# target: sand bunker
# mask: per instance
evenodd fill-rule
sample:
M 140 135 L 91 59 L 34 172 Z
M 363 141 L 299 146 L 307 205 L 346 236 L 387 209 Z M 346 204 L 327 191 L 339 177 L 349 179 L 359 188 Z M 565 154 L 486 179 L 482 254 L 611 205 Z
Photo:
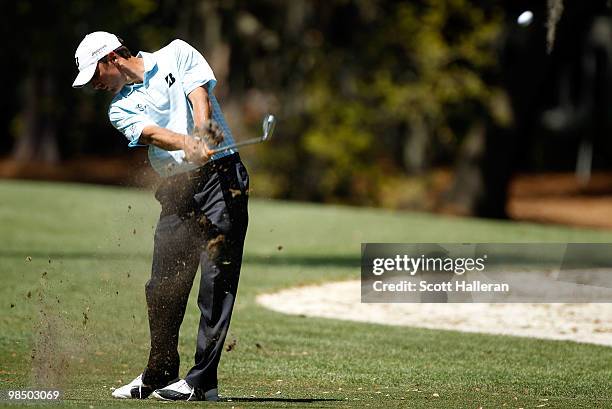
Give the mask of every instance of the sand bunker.
M 612 346 L 612 304 L 428 304 L 362 304 L 360 298 L 360 281 L 356 280 L 293 288 L 270 294 L 264 294 L 257 297 L 257 302 L 270 309 L 281 313 L 367 322 L 382 324 L 494 334 L 572 341 Z

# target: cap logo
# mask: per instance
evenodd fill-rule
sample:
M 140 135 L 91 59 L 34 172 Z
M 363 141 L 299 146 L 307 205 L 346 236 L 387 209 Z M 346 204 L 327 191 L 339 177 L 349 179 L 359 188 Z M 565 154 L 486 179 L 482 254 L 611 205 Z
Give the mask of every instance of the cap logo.
M 97 49 L 92 52 L 91 56 L 94 57 L 101 53 L 106 47 L 106 45 L 103 46 Z

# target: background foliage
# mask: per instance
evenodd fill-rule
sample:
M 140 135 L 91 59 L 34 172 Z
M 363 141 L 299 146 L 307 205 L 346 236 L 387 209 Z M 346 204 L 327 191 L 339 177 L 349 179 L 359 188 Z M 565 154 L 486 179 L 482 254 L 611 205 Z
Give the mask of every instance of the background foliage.
M 282 198 L 367 204 L 384 204 L 383 192 L 392 191 L 396 177 L 407 174 L 419 174 L 435 165 L 452 166 L 467 134 L 486 117 L 501 123 L 511 120 L 500 84 L 499 50 L 507 12 L 518 8 L 516 2 L 469 0 L 420 0 L 401 2 L 377 0 L 225 0 L 122 0 L 117 2 L 20 0 L 1 4 L 3 38 L 10 38 L 0 52 L 6 64 L 8 85 L 0 114 L 0 154 L 25 163 L 57 163 L 78 157 L 125 155 L 141 162 L 143 155 L 128 150 L 122 137 L 109 124 L 105 114 L 111 96 L 73 90 L 70 86 L 76 72 L 73 61 L 74 48 L 86 33 L 100 29 L 117 33 L 133 51 L 158 49 L 177 37 L 188 41 L 201 51 L 214 69 L 220 84 L 217 91 L 230 124 L 240 139 L 256 132 L 264 112 L 274 112 L 279 118 L 278 137 L 272 144 L 244 152 L 258 177 L 255 193 Z M 542 0 L 532 7 L 545 7 Z

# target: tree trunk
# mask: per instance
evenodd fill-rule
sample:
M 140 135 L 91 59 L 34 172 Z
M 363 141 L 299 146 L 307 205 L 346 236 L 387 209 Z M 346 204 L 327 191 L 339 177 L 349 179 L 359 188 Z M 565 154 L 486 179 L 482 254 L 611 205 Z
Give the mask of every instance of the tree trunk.
M 59 163 L 59 150 L 57 140 L 56 118 L 53 114 L 53 105 L 55 97 L 55 79 L 51 73 L 42 74 L 33 70 L 24 81 L 24 92 L 21 101 L 21 111 L 20 116 L 22 123 L 11 157 L 18 162 L 41 163 Z
M 207 2 L 202 2 L 199 8 L 198 21 L 196 24 L 196 38 L 200 39 L 201 49 L 214 72 L 220 86 L 216 93 L 217 95 L 227 93 L 227 88 L 231 50 L 228 44 L 224 41 L 222 31 L 222 17 L 219 11 L 220 1 L 209 1 Z

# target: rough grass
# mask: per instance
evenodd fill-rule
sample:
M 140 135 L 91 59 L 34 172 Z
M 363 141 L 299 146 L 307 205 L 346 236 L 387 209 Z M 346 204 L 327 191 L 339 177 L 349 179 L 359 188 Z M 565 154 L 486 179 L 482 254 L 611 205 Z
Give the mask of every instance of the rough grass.
M 250 204 L 251 219 L 239 294 L 228 342 L 236 345 L 223 356 L 220 371 L 220 391 L 227 401 L 212 406 L 230 407 L 381 408 L 407 407 L 426 408 L 612 407 L 611 376 L 612 360 L 610 348 L 581 344 L 386 326 L 287 316 L 265 310 L 254 302 L 256 294 L 294 285 L 359 277 L 360 242 L 610 242 L 612 233 L 516 223 L 446 218 L 432 215 L 255 200 Z M 23 182 L 0 182 L 0 273 L 3 278 L 0 293 L 0 390 L 27 388 L 58 388 L 64 391 L 64 400 L 57 407 L 170 407 L 155 402 L 113 401 L 109 391 L 139 374 L 147 358 L 148 333 L 143 287 L 149 272 L 152 232 L 159 209 L 150 192 L 93 186 Z M 181 333 L 182 374 L 189 368 L 192 361 L 198 315 L 193 292 Z

